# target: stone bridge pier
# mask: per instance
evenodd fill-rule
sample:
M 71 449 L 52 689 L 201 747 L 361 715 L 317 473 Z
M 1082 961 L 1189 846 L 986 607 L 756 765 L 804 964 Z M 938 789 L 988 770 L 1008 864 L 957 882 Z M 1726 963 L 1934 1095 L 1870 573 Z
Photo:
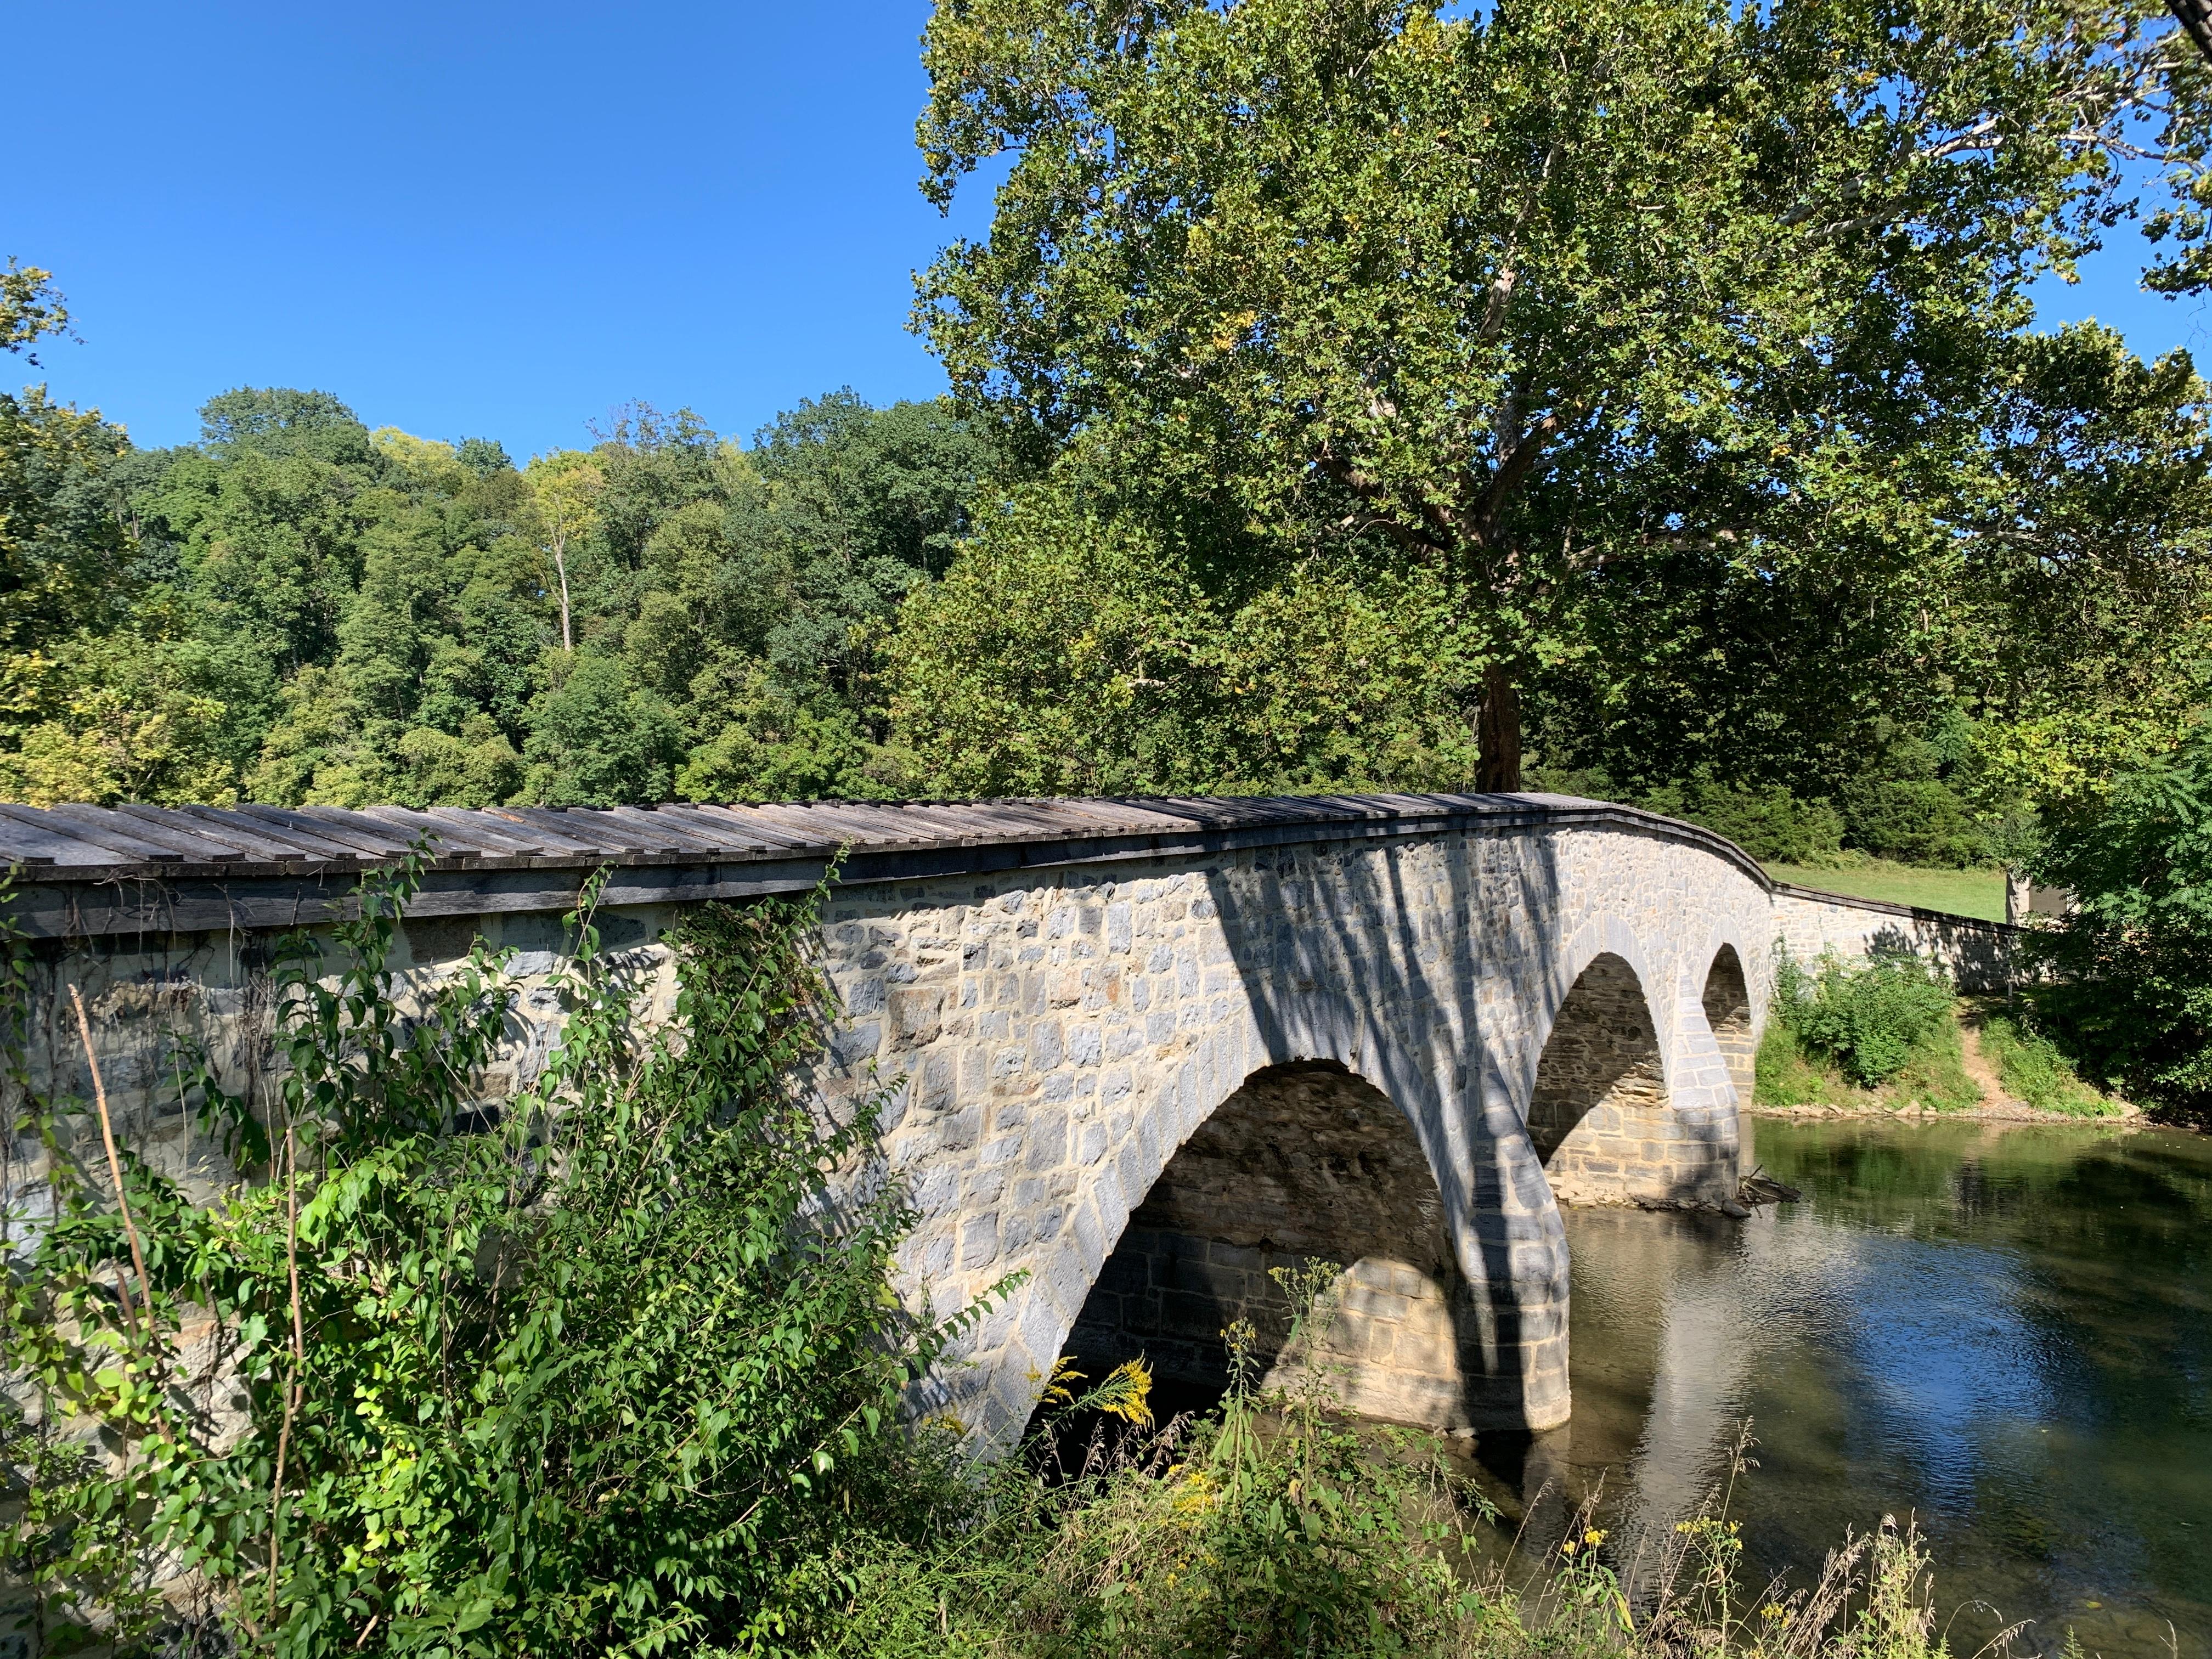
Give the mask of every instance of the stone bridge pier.
M 1166 1375 L 1201 1385 L 1223 1375 L 1225 1328 L 1248 1321 L 1253 1364 L 1278 1373 L 1310 1361 L 1361 1412 L 1430 1426 L 1548 1428 L 1570 1413 L 1565 1202 L 1725 1206 L 1736 1191 L 1752 1060 L 1771 990 L 1776 948 L 1922 951 L 1974 986 L 2003 981 L 2005 930 L 1778 886 L 1734 845 L 1697 828 L 1608 804 L 1540 796 L 1389 796 L 1259 800 L 1071 801 L 635 810 L 0 809 L 0 855 L 15 866 L 9 915 L 35 944 L 33 1075 L 46 1086 L 86 1093 L 63 990 L 78 985 L 93 1007 L 118 1118 L 146 1154 L 189 1178 L 216 1179 L 165 1091 L 176 1042 L 192 1041 L 273 1088 L 264 975 L 270 935 L 342 915 L 354 874 L 428 836 L 435 855 L 408 911 L 400 966 L 410 976 L 447 972 L 477 938 L 520 951 L 519 1043 L 488 1091 L 531 1071 L 557 1036 L 558 1000 L 536 988 L 581 880 L 603 867 L 602 936 L 661 981 L 647 1017 L 670 1007 L 660 933 L 689 903 L 807 890 L 842 856 L 822 938 L 844 1015 L 814 1085 L 832 1111 L 886 1091 L 882 1158 L 908 1185 L 921 1220 L 900 1256 L 904 1292 L 943 1314 L 1005 1287 L 917 1402 L 1001 1446 L 1020 1431 L 1056 1358 L 1146 1356 Z M 1340 1313 L 1316 1352 L 1291 1352 L 1280 1267 L 1326 1285 Z
M 1442 1427 L 1550 1427 L 1568 1415 L 1566 1254 L 1559 1202 L 1711 1206 L 1732 1202 L 1739 1173 L 1739 1100 L 1771 959 L 1771 892 L 1747 861 L 1656 828 L 1589 830 L 1492 822 L 1416 839 L 1313 839 L 1209 856 L 1025 873 L 1018 881 L 840 896 L 827 931 L 836 981 L 861 1025 L 853 1051 L 900 1083 L 888 1144 L 927 1217 L 907 1261 L 940 1311 L 1018 1270 L 1024 1279 L 976 1329 L 967 1369 L 945 1372 L 936 1401 L 995 1439 L 1018 1428 L 1058 1354 L 1103 1364 L 1144 1352 L 1164 1375 L 1201 1385 L 1224 1374 L 1224 1329 L 1249 1320 L 1261 1368 L 1317 1360 L 1351 1406 L 1371 1415 Z M 1324 1267 L 1336 1314 L 1320 1352 L 1285 1355 L 1289 1305 L 1273 1270 Z

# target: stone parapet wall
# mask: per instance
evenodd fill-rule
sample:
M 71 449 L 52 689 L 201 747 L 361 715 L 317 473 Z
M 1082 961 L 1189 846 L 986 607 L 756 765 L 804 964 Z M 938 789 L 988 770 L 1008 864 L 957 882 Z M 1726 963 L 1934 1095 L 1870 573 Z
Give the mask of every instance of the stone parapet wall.
M 1772 898 L 1776 938 L 1800 963 L 1811 963 L 1830 950 L 1848 961 L 1878 955 L 1915 955 L 1942 968 L 1964 992 L 2000 994 L 2017 982 L 2025 969 L 2018 947 L 2019 931 L 2011 926 L 1780 885 Z

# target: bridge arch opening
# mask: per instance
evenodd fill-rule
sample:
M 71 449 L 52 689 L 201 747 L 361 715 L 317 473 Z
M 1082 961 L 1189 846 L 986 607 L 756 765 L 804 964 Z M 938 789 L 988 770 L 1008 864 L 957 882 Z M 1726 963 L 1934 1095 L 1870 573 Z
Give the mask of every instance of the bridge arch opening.
M 1297 1061 L 1256 1072 L 1189 1137 L 1134 1212 L 1077 1318 L 1066 1346 L 1087 1376 L 1140 1354 L 1152 1365 L 1169 1402 L 1198 1404 L 1217 1396 L 1229 1381 L 1224 1330 L 1238 1319 L 1251 1322 L 1255 1365 L 1267 1382 L 1281 1383 L 1313 1364 L 1347 1408 L 1371 1417 L 1446 1429 L 1470 1424 L 1468 1382 L 1480 1370 L 1471 1301 L 1452 1249 L 1437 1183 L 1411 1123 L 1386 1095 L 1339 1065 Z M 1325 1265 L 1336 1315 L 1315 1352 L 1286 1352 L 1291 1304 L 1269 1270 Z
M 1655 1018 L 1638 975 L 1626 958 L 1608 951 L 1595 957 L 1578 976 L 1558 1012 L 1540 1060 L 1526 1123 L 1556 1198 L 1562 1203 L 1671 1202 L 1682 1197 L 1695 1181 L 1678 1179 L 1677 1165 L 1686 1163 L 1680 1128 L 1671 1114 Z
M 1712 1036 L 1724 1062 L 1739 1107 L 1749 1107 L 1754 1085 L 1756 1043 L 1753 1038 L 1750 992 L 1741 961 L 1734 945 L 1724 943 L 1719 947 L 1710 967 L 1702 996 L 1703 1009 Z

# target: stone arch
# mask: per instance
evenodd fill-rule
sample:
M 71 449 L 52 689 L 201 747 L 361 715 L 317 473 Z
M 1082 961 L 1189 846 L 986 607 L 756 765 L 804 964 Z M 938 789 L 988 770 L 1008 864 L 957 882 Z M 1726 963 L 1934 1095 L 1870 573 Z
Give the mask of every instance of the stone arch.
M 1618 952 L 1605 951 L 1595 955 L 1578 974 L 1554 1017 L 1539 1059 L 1527 1117 L 1529 1138 L 1556 1198 L 1562 1202 L 1680 1202 L 1702 1185 L 1698 1156 L 1685 1142 L 1681 1125 L 1670 1109 L 1661 1026 L 1635 968 Z
M 1754 1063 L 1757 1047 L 1751 991 L 1741 958 L 1733 944 L 1723 941 L 1711 957 L 1700 1000 L 1708 1030 L 1725 1066 L 1738 1108 L 1750 1105 L 1754 1083 Z
M 1667 981 L 1661 964 L 1650 959 L 1637 931 L 1621 916 L 1603 913 L 1588 916 L 1558 943 L 1542 951 L 1543 965 L 1534 975 L 1510 977 L 1499 988 L 1525 1007 L 1522 1020 L 1516 1022 L 1516 1039 L 1493 1061 L 1492 1077 L 1525 1121 L 1545 1047 L 1585 971 L 1601 956 L 1612 956 L 1624 963 L 1640 988 L 1658 988 Z M 1663 1017 L 1667 1011 L 1654 1006 L 1662 1076 L 1672 1084 L 1674 1069 L 1673 1033 Z
M 1163 1379 L 1197 1391 L 1219 1388 L 1228 1380 L 1224 1328 L 1241 1318 L 1255 1328 L 1254 1360 L 1269 1382 L 1280 1382 L 1316 1361 L 1342 1403 L 1364 1415 L 1447 1429 L 1471 1423 L 1485 1369 L 1474 1296 L 1459 1267 L 1442 1191 L 1412 1122 L 1382 1091 L 1336 1062 L 1304 1060 L 1267 1066 L 1251 1075 L 1189 1136 L 1139 1203 L 1076 1319 L 1066 1346 L 1087 1373 L 1142 1354 Z M 1270 1270 L 1325 1266 L 1338 1313 L 1316 1352 L 1288 1352 L 1289 1299 Z

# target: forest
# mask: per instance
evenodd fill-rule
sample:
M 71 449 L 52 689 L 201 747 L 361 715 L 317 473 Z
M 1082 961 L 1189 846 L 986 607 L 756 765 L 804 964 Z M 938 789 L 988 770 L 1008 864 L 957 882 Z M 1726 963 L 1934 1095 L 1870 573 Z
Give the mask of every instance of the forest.
M 2 790 L 15 800 L 455 805 L 854 799 L 994 793 L 1310 792 L 1465 788 L 1476 780 L 1480 651 L 1442 583 L 1362 544 L 1278 548 L 1208 505 L 1163 495 L 1141 515 L 1062 457 L 1043 465 L 951 398 L 874 408 L 848 390 L 806 399 L 742 443 L 689 415 L 631 408 L 586 447 L 515 461 L 495 438 L 434 441 L 367 424 L 329 392 L 238 387 L 203 406 L 201 443 L 159 451 L 32 386 L 0 398 Z M 1837 548 L 1779 577 L 1716 545 L 1664 556 L 1553 601 L 1559 638 L 1522 690 L 1528 785 L 1639 801 L 1722 828 L 1765 859 L 1806 862 L 1844 847 L 1911 863 L 1966 866 L 2024 857 L 2036 812 L 2173 745 L 2196 711 L 2207 583 L 2204 390 L 2185 358 L 2141 364 L 2107 331 L 2022 338 L 2000 477 L 2039 528 L 2034 540 L 1954 523 L 1947 568 L 1868 570 Z

